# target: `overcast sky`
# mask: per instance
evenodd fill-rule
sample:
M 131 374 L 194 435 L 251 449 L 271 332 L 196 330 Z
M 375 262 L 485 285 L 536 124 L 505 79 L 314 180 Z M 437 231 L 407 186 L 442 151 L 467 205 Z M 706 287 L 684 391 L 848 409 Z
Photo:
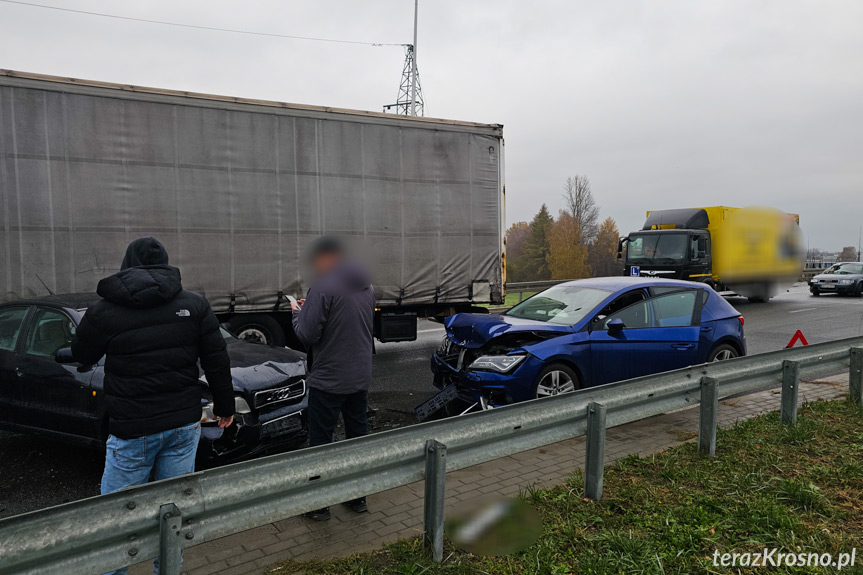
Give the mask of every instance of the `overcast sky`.
M 428 111 L 432 116 L 505 125 L 508 222 L 528 220 L 544 201 L 555 214 L 562 207 L 561 188 L 567 175 L 588 174 L 603 217 L 613 216 L 623 233 L 640 227 L 647 209 L 713 205 L 767 205 L 798 213 L 808 245 L 828 249 L 857 244 L 863 210 L 863 1 L 742 1 L 420 0 L 418 62 Z M 395 100 L 404 57 L 403 49 L 293 40 L 195 30 L 67 13 L 0 2 L 0 68 L 183 90 L 379 111 Z M 42 4 L 173 22 L 284 34 L 406 44 L 412 40 L 413 0 L 246 0 L 242 2 L 191 0 L 110 1 L 106 0 L 32 0 Z

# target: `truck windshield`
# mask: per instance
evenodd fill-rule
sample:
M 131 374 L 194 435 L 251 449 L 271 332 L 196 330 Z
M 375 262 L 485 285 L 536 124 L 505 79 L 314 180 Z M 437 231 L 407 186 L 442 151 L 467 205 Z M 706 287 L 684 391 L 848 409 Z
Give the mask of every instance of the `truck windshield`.
M 504 314 L 508 316 L 545 322 L 554 324 L 573 325 L 582 319 L 607 297 L 610 292 L 605 290 L 572 286 L 558 285 L 541 292 L 518 304 Z
M 655 233 L 651 234 L 630 234 L 627 250 L 627 261 L 633 263 L 672 263 L 684 260 L 686 255 L 688 235 L 680 233 Z

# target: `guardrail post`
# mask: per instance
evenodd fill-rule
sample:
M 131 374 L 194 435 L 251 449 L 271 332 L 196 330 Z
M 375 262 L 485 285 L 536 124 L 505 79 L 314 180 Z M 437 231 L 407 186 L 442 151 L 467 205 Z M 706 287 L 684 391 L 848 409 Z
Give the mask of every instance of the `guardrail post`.
M 593 402 L 588 405 L 585 475 L 585 496 L 593 500 L 599 500 L 602 494 L 604 465 L 604 455 L 606 424 L 606 406 Z
M 859 405 L 863 405 L 863 348 L 851 348 L 850 353 L 849 382 L 849 398 L 852 403 Z
M 182 548 L 181 543 L 182 513 L 174 503 L 160 505 L 160 540 L 159 571 L 160 575 L 180 575 L 182 563 Z
M 701 377 L 701 390 L 698 445 L 698 450 L 701 455 L 715 456 L 718 408 L 718 388 L 716 379 L 709 377 Z
M 796 424 L 797 416 L 798 391 L 799 383 L 799 362 L 788 360 L 783 361 L 782 381 L 781 404 L 781 420 L 783 424 L 790 425 Z
M 444 511 L 446 463 L 446 446 L 435 440 L 427 440 L 426 445 L 425 489 L 424 506 L 424 526 L 426 543 L 432 547 L 433 560 L 438 564 L 443 561 Z

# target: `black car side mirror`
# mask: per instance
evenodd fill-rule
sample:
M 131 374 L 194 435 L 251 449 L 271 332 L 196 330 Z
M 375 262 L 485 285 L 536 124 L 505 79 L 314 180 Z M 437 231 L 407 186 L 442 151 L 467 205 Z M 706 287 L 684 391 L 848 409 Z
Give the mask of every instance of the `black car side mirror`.
M 56 363 L 65 365 L 76 364 L 78 365 L 77 370 L 80 373 L 84 373 L 92 370 L 96 366 L 92 365 L 84 365 L 75 360 L 70 347 L 58 349 L 54 357 Z
M 609 335 L 614 336 L 619 335 L 623 330 L 625 326 L 624 322 L 619 318 L 615 318 L 610 320 L 606 325 Z
M 76 363 L 70 347 L 58 349 L 55 355 L 55 361 L 60 364 L 71 364 Z

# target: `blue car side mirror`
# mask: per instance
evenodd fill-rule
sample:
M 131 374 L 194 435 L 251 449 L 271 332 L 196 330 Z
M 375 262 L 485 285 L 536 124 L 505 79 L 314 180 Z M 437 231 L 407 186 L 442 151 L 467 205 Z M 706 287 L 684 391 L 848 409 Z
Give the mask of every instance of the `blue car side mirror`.
M 610 320 L 606 325 L 609 335 L 613 335 L 612 336 L 620 334 L 625 326 L 624 322 L 619 318 L 615 318 Z

